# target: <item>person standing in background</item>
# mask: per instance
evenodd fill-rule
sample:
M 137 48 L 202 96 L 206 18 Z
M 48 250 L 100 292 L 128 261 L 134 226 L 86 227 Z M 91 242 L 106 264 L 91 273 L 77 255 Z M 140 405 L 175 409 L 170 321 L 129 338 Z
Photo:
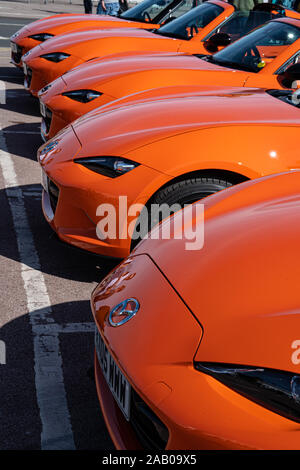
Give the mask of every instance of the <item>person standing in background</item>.
M 244 29 L 248 19 L 249 12 L 253 9 L 255 5 L 254 0 L 233 0 L 232 4 L 235 6 L 236 10 L 240 12 L 238 20 L 240 30 Z
M 119 14 L 120 14 L 128 10 L 128 4 L 127 0 L 119 0 Z
M 92 0 L 84 0 L 85 15 L 86 14 L 92 14 L 92 9 L 93 7 Z
M 236 9 L 243 12 L 247 12 L 251 11 L 254 7 L 255 5 L 254 0 L 235 0 L 232 2 Z
M 100 0 L 97 7 L 97 14 L 104 15 L 106 15 L 117 16 L 120 8 L 119 1 L 113 0 Z

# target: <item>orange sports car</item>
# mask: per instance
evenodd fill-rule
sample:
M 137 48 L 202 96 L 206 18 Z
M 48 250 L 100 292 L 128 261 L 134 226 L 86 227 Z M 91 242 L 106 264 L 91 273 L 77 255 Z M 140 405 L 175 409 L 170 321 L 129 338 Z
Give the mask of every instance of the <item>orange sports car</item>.
M 256 25 L 263 23 L 272 16 L 273 7 L 275 16 L 281 15 L 276 5 L 272 6 L 272 11 L 256 11 L 249 12 L 249 17 L 244 17 L 247 22 L 241 22 L 241 12 L 236 12 L 233 6 L 221 0 L 209 0 L 173 21 L 154 31 L 138 29 L 114 29 L 81 31 L 59 36 L 43 43 L 25 54 L 22 59 L 24 67 L 25 80 L 24 85 L 33 95 L 37 95 L 38 91 L 58 77 L 75 67 L 96 58 L 105 58 L 113 56 L 115 60 L 121 55 L 130 53 L 135 55 L 150 52 L 185 52 L 190 54 L 197 53 L 207 54 L 216 48 L 228 45 L 230 38 L 228 34 L 222 33 L 224 25 L 226 31 L 230 30 L 232 24 L 235 39 Z M 283 10 L 284 15 L 290 14 L 299 18 L 299 14 L 290 10 Z M 219 31 L 217 37 L 211 38 L 215 31 Z M 228 24 L 232 19 L 233 23 Z
M 190 10 L 193 4 L 192 0 L 145 0 L 117 17 L 105 15 L 65 14 L 53 16 L 38 20 L 25 26 L 14 34 L 11 38 L 11 60 L 14 65 L 22 68 L 21 56 L 39 44 L 58 35 L 69 33 L 82 29 L 131 28 L 155 29 Z
M 45 217 L 60 239 L 72 245 L 98 254 L 121 258 L 127 256 L 134 245 L 161 216 L 152 212 L 152 206 L 189 204 L 201 198 L 246 180 L 283 171 L 300 168 L 298 137 L 300 128 L 300 111 L 297 99 L 299 91 L 279 90 L 266 91 L 257 89 L 225 88 L 221 89 L 178 92 L 169 97 L 158 99 L 154 89 L 152 101 L 149 92 L 146 101 L 138 102 L 138 97 L 120 107 L 92 111 L 73 123 L 39 149 L 38 157 L 42 170 L 44 188 L 42 202 Z M 144 219 L 150 209 L 151 216 Z
M 112 439 L 118 449 L 134 450 L 185 449 L 216 450 L 261 450 L 300 449 L 300 374 L 299 303 L 300 172 L 291 172 L 242 184 L 204 200 L 205 236 L 203 249 L 195 251 L 186 250 L 186 244 L 194 234 L 191 229 L 185 232 L 187 238 L 163 240 L 148 239 L 140 244 L 130 257 L 107 276 L 92 294 L 91 305 L 96 324 L 95 345 L 95 373 L 97 390 L 103 414 Z M 262 141 L 257 140 L 259 150 Z M 172 218 L 179 218 L 180 212 Z
M 96 60 L 78 67 L 59 78 L 39 92 L 42 118 L 41 133 L 44 140 L 52 137 L 62 128 L 80 116 L 94 109 L 130 94 L 139 93 L 143 90 L 159 87 L 212 86 L 233 86 L 282 88 L 291 86 L 293 81 L 300 77 L 290 73 L 295 78 L 288 80 L 289 72 L 297 61 L 300 53 L 300 20 L 284 18 L 272 21 L 250 33 L 221 51 L 211 56 L 201 57 L 191 55 L 163 54 L 135 57 L 127 57 L 117 60 Z

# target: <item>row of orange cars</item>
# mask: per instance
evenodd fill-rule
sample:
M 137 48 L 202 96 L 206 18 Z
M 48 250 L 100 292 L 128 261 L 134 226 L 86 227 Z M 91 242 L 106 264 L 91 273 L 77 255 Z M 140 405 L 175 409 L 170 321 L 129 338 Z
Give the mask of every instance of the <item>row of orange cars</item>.
M 197 6 L 186 0 L 145 0 L 118 18 L 88 15 L 59 15 L 33 23 L 12 36 L 12 62 L 24 69 L 26 89 L 39 98 L 42 118 L 41 135 L 46 142 L 37 153 L 42 170 L 44 215 L 61 240 L 79 248 L 104 256 L 126 259 L 93 291 L 91 304 L 96 324 L 95 345 L 95 376 L 101 408 L 112 439 L 118 449 L 300 449 L 300 343 L 298 330 L 300 315 L 299 295 L 300 177 L 299 131 L 300 121 L 300 14 L 281 6 L 262 3 L 246 14 L 223 0 L 210 0 Z M 140 210 L 123 218 L 117 216 L 114 237 L 99 230 L 99 207 L 112 206 L 118 215 L 125 196 L 128 207 L 139 206 Z M 138 232 L 144 211 L 156 205 L 185 207 L 168 218 L 151 216 L 144 232 Z M 198 250 L 186 248 L 196 229 L 202 224 L 204 211 L 203 242 Z M 177 228 L 186 214 L 191 216 L 183 237 L 177 237 Z M 168 239 L 153 235 L 169 227 L 171 221 L 174 231 Z

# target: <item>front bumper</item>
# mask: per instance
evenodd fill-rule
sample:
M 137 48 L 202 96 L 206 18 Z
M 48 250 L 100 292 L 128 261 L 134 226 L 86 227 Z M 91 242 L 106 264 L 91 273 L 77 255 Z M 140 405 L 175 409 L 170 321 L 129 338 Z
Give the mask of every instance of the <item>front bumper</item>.
M 141 419 L 139 424 L 137 419 L 134 428 L 132 423 L 128 423 L 125 419 L 116 402 L 113 397 L 105 380 L 102 372 L 95 351 L 95 360 L 94 365 L 95 379 L 98 397 L 105 421 L 108 430 L 116 448 L 120 450 L 142 450 L 145 443 L 145 437 L 141 434 L 140 425 L 145 424 Z M 157 418 L 153 413 L 149 418 L 149 424 L 147 423 L 150 428 L 151 425 L 151 420 Z M 165 448 L 158 445 L 150 448 L 157 450 Z
M 51 98 L 47 100 L 47 96 L 41 96 L 40 100 L 43 105 L 43 112 L 41 111 L 42 116 L 41 133 L 42 139 L 45 141 L 50 139 L 66 126 L 85 114 L 93 110 L 114 100 L 115 98 L 106 95 L 102 95 L 88 103 L 81 103 L 75 100 L 73 100 L 60 94 L 54 96 L 51 89 Z
M 23 68 L 22 60 L 21 59 L 23 55 L 36 46 L 40 44 L 41 43 L 37 41 L 28 37 L 21 38 L 17 36 L 14 40 L 12 37 L 10 44 L 11 48 L 11 63 L 17 67 L 21 69 Z
M 15 43 L 11 42 L 11 63 L 17 67 L 21 69 L 22 69 L 22 63 L 21 59 L 24 54 L 25 53 L 23 48 Z
M 247 400 L 213 380 L 200 373 L 197 378 L 198 388 L 198 395 L 189 395 L 187 388 L 182 387 L 172 392 L 172 396 L 164 402 L 162 421 L 169 430 L 169 439 L 166 448 L 168 450 L 299 450 L 300 446 L 298 438 L 299 426 L 291 421 L 283 419 L 276 420 L 277 416 L 266 410 L 258 410 L 258 406 L 251 403 L 249 407 Z M 116 448 L 122 450 L 154 450 L 143 447 L 140 438 L 131 424 L 126 421 L 111 393 L 106 383 L 95 353 L 95 377 L 98 396 L 101 408 L 108 430 Z M 182 422 L 176 422 L 176 408 L 182 408 Z M 150 408 L 155 408 L 146 394 L 145 398 Z M 188 380 L 192 377 L 180 375 L 177 379 Z
M 128 173 L 117 178 L 109 178 L 93 172 L 82 166 L 71 162 L 53 165 L 51 170 L 46 169 L 53 191 L 49 192 L 43 191 L 42 204 L 43 212 L 46 219 L 60 239 L 78 248 L 108 257 L 123 258 L 129 254 L 131 246 L 131 237 L 126 235 L 122 238 L 120 234 L 128 233 L 127 218 L 123 219 L 124 223 L 119 225 L 119 209 L 120 197 L 127 196 L 128 209 L 132 204 L 138 203 L 145 204 L 152 193 L 154 184 L 159 187 L 168 181 L 169 177 L 150 168 L 141 165 Z M 97 223 L 102 219 L 97 214 L 97 210 L 100 205 L 110 203 L 117 215 L 115 236 L 111 238 L 100 239 L 97 234 Z
M 32 76 L 28 89 L 32 95 L 37 96 L 39 91 L 44 87 L 71 69 L 84 62 L 81 59 L 71 56 L 62 61 L 58 63 L 55 63 L 39 57 L 32 58 L 29 56 L 28 60 L 25 59 L 26 66 L 30 69 Z M 43 54 L 43 50 L 41 48 L 40 54 Z M 24 69 L 25 79 L 26 77 L 26 70 Z

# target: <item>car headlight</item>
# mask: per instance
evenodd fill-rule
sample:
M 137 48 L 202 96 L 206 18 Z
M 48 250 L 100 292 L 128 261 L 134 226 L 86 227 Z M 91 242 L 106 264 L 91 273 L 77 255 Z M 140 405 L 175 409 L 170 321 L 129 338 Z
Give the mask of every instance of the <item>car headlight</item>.
M 133 162 L 133 161 L 118 157 L 91 157 L 87 158 L 80 158 L 74 159 L 74 163 L 80 164 L 93 171 L 102 175 L 107 176 L 113 178 L 120 176 L 130 171 L 139 166 L 139 163 Z
M 76 90 L 62 93 L 62 95 L 74 100 L 83 103 L 87 103 L 97 98 L 102 95 L 102 93 L 97 91 L 89 90 L 81 89 L 83 90 Z
M 64 60 L 70 56 L 70 54 L 63 53 L 59 52 L 53 52 L 55 53 L 50 53 L 42 55 L 40 57 L 52 62 L 56 62 L 56 63 L 60 62 Z
M 39 96 L 47 91 L 52 87 L 52 83 L 49 84 L 44 87 L 38 92 L 38 96 Z
M 10 39 L 14 39 L 20 35 L 21 30 L 18 31 L 12 35 Z
M 42 42 L 47 40 L 55 36 L 53 34 L 45 33 L 41 33 L 39 34 L 30 35 L 29 38 Z
M 58 140 L 55 140 L 48 143 L 44 146 L 40 152 L 40 156 L 42 156 L 51 151 L 57 146 L 59 142 Z
M 228 364 L 198 362 L 194 364 L 196 369 L 213 377 L 225 385 L 249 399 L 270 410 L 276 413 L 294 421 L 300 422 L 300 375 L 284 371 L 267 368 Z

